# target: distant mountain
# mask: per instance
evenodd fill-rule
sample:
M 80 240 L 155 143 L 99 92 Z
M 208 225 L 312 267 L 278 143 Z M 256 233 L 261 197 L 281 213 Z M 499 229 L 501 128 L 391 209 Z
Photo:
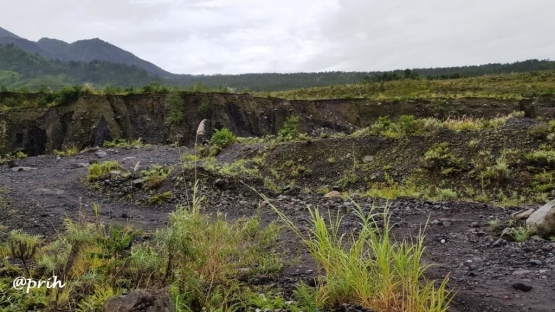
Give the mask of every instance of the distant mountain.
M 69 44 L 63 41 L 55 39 L 43 38 L 36 42 L 31 41 L 20 37 L 0 27 L 0 44 L 12 44 L 24 51 L 34 54 L 38 54 L 48 59 L 66 62 L 72 61 L 81 62 L 90 62 L 96 60 L 139 67 L 151 73 L 164 78 L 169 78 L 175 75 L 166 71 L 147 61 L 141 59 L 133 54 L 107 42 L 97 38 L 88 40 L 82 40 Z
M 3 37 L 20 38 L 20 37 L 0 27 L 0 38 Z
M 142 86 L 155 82 L 171 84 L 171 82 L 163 79 L 139 67 L 113 63 L 105 61 L 79 62 L 74 61 L 64 62 L 59 60 L 53 61 L 36 54 L 32 54 L 22 50 L 14 45 L 0 45 L 0 86 L 12 89 L 26 87 L 30 90 L 35 91 L 45 86 L 55 89 L 70 85 L 81 85 L 87 82 L 98 87 L 113 86 L 117 87 Z

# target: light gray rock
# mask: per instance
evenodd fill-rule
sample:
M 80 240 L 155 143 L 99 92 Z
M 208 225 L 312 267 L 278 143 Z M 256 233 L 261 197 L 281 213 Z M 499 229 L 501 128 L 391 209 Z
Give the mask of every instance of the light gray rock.
M 136 179 L 132 181 L 134 187 L 138 188 L 142 188 L 143 184 L 144 184 L 144 180 L 141 178 L 137 179 Z
M 36 170 L 38 168 L 30 167 L 14 167 L 10 169 L 15 172 L 26 171 Z
M 555 235 L 555 199 L 546 204 L 530 215 L 526 221 L 527 226 L 529 226 L 531 230 L 537 233 L 542 236 Z
M 511 217 L 516 220 L 524 220 L 528 219 L 531 214 L 534 213 L 535 209 L 533 208 L 531 208 L 527 210 L 522 210 L 518 212 L 511 214 Z
M 512 273 L 513 276 L 518 276 L 530 274 L 532 272 L 529 270 L 517 270 Z
M 331 191 L 324 195 L 324 198 L 339 198 L 341 197 L 341 193 L 337 191 Z
M 86 168 L 90 166 L 89 165 L 88 163 L 71 163 L 69 166 L 70 170 L 71 169 Z
M 34 192 L 44 195 L 55 195 L 57 196 L 66 194 L 67 193 L 63 190 L 57 189 L 39 188 L 34 190 L 36 191 Z
M 99 158 L 103 158 L 107 156 L 107 153 L 104 151 L 99 151 L 94 154 Z
M 374 156 L 370 155 L 365 155 L 367 156 L 364 156 L 362 160 L 363 160 L 363 163 L 369 163 L 374 161 Z

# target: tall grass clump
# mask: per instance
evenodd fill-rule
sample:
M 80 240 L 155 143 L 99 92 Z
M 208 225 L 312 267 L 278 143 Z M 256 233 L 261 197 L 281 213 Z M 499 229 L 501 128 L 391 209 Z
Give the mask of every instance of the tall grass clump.
M 107 178 L 110 176 L 110 172 L 114 170 L 119 170 L 120 166 L 118 161 L 106 161 L 104 162 L 92 164 L 89 168 L 88 176 L 87 177 L 88 181 L 95 181 Z
M 242 281 L 245 277 L 261 274 L 272 276 L 280 271 L 282 264 L 281 257 L 277 251 L 277 236 L 280 230 L 276 223 L 272 223 L 261 229 L 261 219 L 257 216 L 230 222 L 221 214 L 211 217 L 202 213 L 203 197 L 198 194 L 198 183 L 195 182 L 191 204 L 187 207 L 179 207 L 170 216 L 168 229 L 157 232 L 157 238 L 165 250 L 159 255 L 165 258 L 165 280 L 172 285 L 172 296 L 182 309 L 196 311 L 228 311 L 236 309 L 240 306 L 246 286 Z
M 386 211 L 382 214 L 373 213 L 373 209 L 368 213 L 363 212 L 357 205 L 356 213 L 360 222 L 361 230 L 357 233 L 340 234 L 342 217 L 329 215 L 327 219 L 317 210 L 309 209 L 311 225 L 306 234 L 279 210 L 272 206 L 282 221 L 296 233 L 325 274 L 318 282 L 315 290 L 311 291 L 302 285 L 298 291 L 302 293 L 305 300 L 308 295 L 318 308 L 334 308 L 343 303 L 357 304 L 378 311 L 395 311 L 414 312 L 447 311 L 451 297 L 446 288 L 447 278 L 443 280 L 439 286 L 435 286 L 433 281 L 427 280 L 424 274 L 429 267 L 421 263 L 424 248 L 422 232 L 415 239 L 396 242 L 391 235 L 391 226 Z M 383 229 L 378 226 L 376 219 L 383 219 Z

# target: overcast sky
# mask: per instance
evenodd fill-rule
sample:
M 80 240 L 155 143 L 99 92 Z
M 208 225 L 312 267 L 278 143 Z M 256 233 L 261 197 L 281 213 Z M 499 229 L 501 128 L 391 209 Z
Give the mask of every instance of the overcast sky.
M 233 74 L 258 72 L 343 71 L 367 71 L 427 67 L 437 67 L 519 61 L 533 58 L 544 59 L 555 59 L 555 1 L 551 0 L 205 0 L 0 0 L 0 26 L 22 37 L 35 41 L 43 37 L 55 38 L 69 42 L 97 37 L 116 45 L 171 72 L 190 74 Z

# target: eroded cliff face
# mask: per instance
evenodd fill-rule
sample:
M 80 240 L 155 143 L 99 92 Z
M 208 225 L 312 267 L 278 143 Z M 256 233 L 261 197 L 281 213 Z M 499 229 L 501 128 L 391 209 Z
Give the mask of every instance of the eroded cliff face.
M 389 116 L 394 119 L 402 115 L 444 118 L 451 116 L 491 117 L 522 110 L 531 116 L 555 116 L 555 99 L 551 97 L 524 101 L 483 99 L 459 99 L 455 100 L 384 102 L 357 100 L 293 101 L 274 98 L 256 98 L 246 94 L 196 93 L 181 92 L 183 118 L 179 123 L 170 122 L 170 110 L 166 104 L 166 94 L 148 94 L 120 96 L 87 94 L 62 107 L 11 109 L 0 114 L 0 153 L 5 154 L 20 150 L 30 155 L 37 155 L 72 146 L 82 147 L 102 145 L 104 141 L 120 138 L 131 140 L 142 138 L 145 143 L 164 144 L 178 141 L 182 144 L 188 145 L 194 142 L 197 126 L 203 118 L 209 119 L 207 132 L 224 127 L 228 128 L 238 136 L 260 136 L 276 134 L 289 116 L 298 116 L 301 132 L 316 133 L 323 130 L 332 131 L 350 132 L 359 127 L 368 126 L 381 116 Z

